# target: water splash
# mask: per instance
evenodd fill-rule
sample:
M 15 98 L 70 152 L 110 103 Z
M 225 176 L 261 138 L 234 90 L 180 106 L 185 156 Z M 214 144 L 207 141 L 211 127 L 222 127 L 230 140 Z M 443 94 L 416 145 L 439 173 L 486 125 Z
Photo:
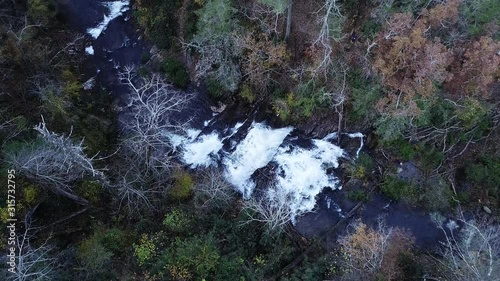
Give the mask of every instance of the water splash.
M 120 16 L 126 11 L 129 9 L 129 0 L 121 0 L 123 1 L 105 2 L 104 4 L 109 10 L 109 14 L 105 15 L 103 21 L 93 28 L 88 28 L 87 33 L 91 35 L 96 40 L 107 27 L 110 22 L 114 19 Z
M 255 184 L 251 179 L 252 174 L 258 169 L 267 165 L 274 157 L 285 138 L 293 129 L 289 127 L 277 129 L 273 129 L 260 123 L 253 123 L 250 128 L 246 136 L 236 147 L 235 151 L 225 157 L 223 163 L 225 167 L 225 175 L 228 181 L 238 188 L 239 192 L 243 194 L 244 198 L 249 198 L 255 188 Z
M 85 48 L 85 52 L 89 55 L 94 55 L 94 50 L 93 46 L 89 46 Z

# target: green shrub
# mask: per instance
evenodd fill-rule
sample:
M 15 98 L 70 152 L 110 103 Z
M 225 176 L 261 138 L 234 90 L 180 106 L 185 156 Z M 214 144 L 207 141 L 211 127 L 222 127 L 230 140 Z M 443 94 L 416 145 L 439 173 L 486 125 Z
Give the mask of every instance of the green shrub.
M 43 86 L 38 90 L 38 95 L 41 100 L 43 109 L 47 112 L 54 116 L 67 116 L 67 110 L 70 104 L 70 96 L 65 94 L 62 87 L 58 85 L 52 84 L 47 85 Z
M 135 17 L 140 26 L 144 29 L 147 37 L 160 48 L 169 49 L 172 45 L 172 39 L 176 36 L 177 26 L 176 16 L 175 15 L 181 5 L 181 1 L 177 0 L 172 1 L 152 0 L 139 0 L 135 3 L 137 4 L 137 9 L 134 14 Z
M 349 72 L 347 76 L 347 82 L 351 91 L 350 105 L 351 109 L 349 116 L 353 121 L 360 120 L 371 121 L 377 116 L 377 112 L 375 110 L 375 105 L 378 100 L 382 97 L 382 92 L 379 85 L 368 80 L 363 78 L 361 72 L 357 69 Z
M 159 270 L 167 269 L 169 275 L 174 278 L 179 278 L 178 274 L 182 274 L 184 276 L 194 276 L 193 280 L 202 280 L 213 274 L 218 264 L 220 257 L 220 255 L 215 243 L 214 238 L 210 235 L 200 237 L 196 236 L 185 239 L 176 238 L 173 244 L 160 258 L 156 267 Z
M 148 52 L 144 53 L 141 56 L 141 64 L 145 64 L 148 63 L 151 58 L 151 54 Z
M 321 92 L 311 93 L 305 94 L 303 89 L 301 89 L 302 94 L 289 93 L 285 99 L 279 98 L 274 101 L 274 105 L 273 107 L 275 111 L 283 121 L 299 121 L 305 118 L 310 118 L 317 109 L 325 107 L 325 102 L 322 98 Z
M 138 76 L 143 77 L 145 78 L 150 76 L 151 75 L 150 70 L 146 67 L 142 66 L 138 68 L 137 73 Z
M 256 97 L 255 93 L 253 92 L 251 88 L 248 84 L 244 84 L 241 88 L 240 93 L 240 95 L 246 102 L 251 104 L 252 103 L 255 101 Z
M 457 195 L 455 199 L 454 197 L 453 200 L 451 202 L 451 206 L 453 207 L 457 207 L 458 205 L 458 203 L 463 203 L 461 204 L 467 203 L 469 202 L 471 198 L 469 193 L 465 191 L 457 191 Z
M 126 232 L 118 228 L 114 227 L 109 229 L 105 230 L 99 235 L 101 244 L 107 249 L 108 249 L 114 253 L 119 253 L 123 252 L 128 249 L 129 249 L 130 245 L 128 242 Z
M 351 190 L 347 192 L 347 198 L 354 201 L 367 202 L 370 200 L 370 194 L 367 192 L 363 190 Z
M 316 110 L 323 108 L 327 108 L 329 105 L 329 99 L 325 97 L 325 88 L 319 86 L 317 82 L 313 79 L 310 79 L 298 85 L 295 89 L 295 91 L 286 93 L 278 90 L 274 93 L 273 109 L 275 112 L 282 120 L 287 122 L 292 121 L 299 121 L 311 117 Z
M 361 29 L 361 30 L 363 37 L 368 38 L 373 38 L 377 35 L 381 28 L 381 24 L 378 23 L 372 20 L 366 20 L 363 25 Z
M 106 270 L 113 256 L 113 254 L 101 244 L 98 235 L 94 235 L 86 239 L 81 242 L 78 248 L 78 252 L 77 256 L 80 261 L 85 269 L 89 272 L 94 273 L 104 271 Z
M 290 121 L 292 114 L 291 110 L 289 106 L 286 101 L 287 100 L 279 99 L 278 99 L 273 102 L 273 109 L 276 114 L 281 120 L 286 122 L 289 121 Z
M 396 201 L 402 200 L 411 203 L 416 203 L 418 200 L 418 188 L 415 186 L 399 179 L 393 176 L 385 176 L 384 181 L 381 188 L 383 193 L 390 198 Z
M 456 113 L 458 118 L 466 129 L 470 129 L 479 123 L 484 117 L 488 111 L 479 101 L 475 99 L 470 98 L 465 101 L 464 106 L 457 108 Z
M 192 225 L 192 220 L 190 216 L 184 212 L 180 210 L 173 210 L 165 215 L 165 217 L 163 221 L 163 223 L 169 231 L 177 233 L 184 233 L 188 231 L 191 227 Z
M 432 125 L 436 127 L 441 127 L 452 118 L 455 114 L 455 105 L 451 102 L 442 98 L 437 98 L 439 99 L 436 99 L 432 106 L 432 107 L 429 112 L 430 114 L 429 119 L 430 125 Z
M 500 157 L 496 156 L 483 156 L 477 162 L 466 165 L 466 174 L 467 178 L 478 186 L 478 187 L 486 189 L 489 195 L 500 199 Z
M 439 167 L 439 166 L 445 159 L 445 154 L 441 151 L 437 151 L 432 147 L 427 146 L 423 145 L 419 150 L 420 159 L 421 165 L 424 171 L 430 172 Z
M 476 36 L 482 34 L 486 25 L 491 22 L 495 23 L 497 26 L 500 25 L 500 6 L 496 0 L 475 0 L 471 1 L 462 1 L 459 8 L 461 17 L 464 21 L 467 29 L 472 36 Z M 498 31 L 496 35 L 498 38 Z
M 242 281 L 247 280 L 244 274 L 248 272 L 245 269 L 245 260 L 242 258 L 232 253 L 221 257 L 217 266 L 215 276 L 213 280 L 224 281 L 231 281 L 238 280 Z
M 193 192 L 193 179 L 191 175 L 187 172 L 179 170 L 174 173 L 174 184 L 169 191 L 169 195 L 171 199 L 176 200 L 184 200 L 188 199 L 192 196 Z
M 271 8 L 273 12 L 277 14 L 281 14 L 285 12 L 287 8 L 287 5 L 288 1 L 286 0 L 258 0 L 256 1 L 267 6 Z
M 426 183 L 423 189 L 421 198 L 423 206 L 430 211 L 446 211 L 452 206 L 454 201 L 453 196 L 453 192 L 448 185 L 446 181 L 442 178 L 438 178 L 434 179 L 431 179 L 430 182 Z
M 220 83 L 216 80 L 209 77 L 206 80 L 207 91 L 210 96 L 211 97 L 216 100 L 221 98 L 223 95 L 225 91 Z
M 54 17 L 57 13 L 57 5 L 58 5 L 55 1 L 49 0 L 28 0 L 28 15 L 36 22 L 40 22 L 45 25 L 48 24 L 49 20 Z
M 347 165 L 347 171 L 350 176 L 354 178 L 360 179 L 364 179 L 368 177 L 371 173 L 373 169 L 373 161 L 371 157 L 367 154 L 365 153 L 361 153 L 357 159 Z
M 126 251 L 131 246 L 128 242 L 126 233 L 121 229 L 114 227 L 108 229 L 101 225 L 98 225 L 91 236 L 81 242 L 78 251 L 78 257 L 87 270 L 92 271 L 105 271 L 115 254 L 120 254 Z
M 290 275 L 279 279 L 281 281 L 310 281 L 325 280 L 325 275 L 327 271 L 326 263 L 324 258 L 320 258 L 319 260 L 314 260 L 310 261 L 306 259 L 301 265 L 291 271 Z
M 403 252 L 399 257 L 399 265 L 402 270 L 403 274 L 404 272 L 404 277 L 400 280 L 415 280 L 416 275 L 417 276 L 424 276 L 427 269 L 428 268 L 425 268 L 423 264 L 416 260 L 414 255 L 410 252 L 409 251 L 407 252 Z
M 389 12 L 392 13 L 402 13 L 407 12 L 412 13 L 415 15 L 419 14 L 426 5 L 428 5 L 428 1 L 424 0 L 394 0 L 394 3 L 390 6 L 389 7 Z M 380 2 L 384 3 L 384 0 Z
M 384 143 L 384 146 L 388 148 L 394 153 L 403 161 L 408 161 L 414 159 L 417 153 L 416 146 L 407 141 L 401 138 L 399 138 L 392 141 Z
M 173 59 L 169 59 L 171 58 L 165 60 L 162 66 L 162 70 L 167 73 L 168 76 L 174 85 L 178 87 L 185 88 L 188 86 L 189 82 L 189 75 L 185 67 L 180 61 Z
M 102 184 L 97 181 L 93 180 L 89 180 L 87 179 L 82 181 L 77 185 L 76 189 L 76 193 L 80 195 L 84 198 L 95 204 L 99 202 L 101 199 L 102 188 Z
M 411 119 L 407 117 L 403 116 L 396 116 L 384 115 L 375 120 L 376 133 L 383 142 L 391 142 L 396 140 L 402 138 L 405 131 L 410 123 Z
M 189 42 L 197 31 L 197 26 L 198 16 L 196 12 L 196 10 L 197 10 L 203 6 L 203 3 L 199 3 L 200 1 L 201 0 L 196 0 L 194 1 L 190 1 L 188 2 L 188 6 L 186 9 L 187 13 L 186 18 L 184 22 L 184 31 L 185 29 L 184 39 Z
M 95 155 L 108 149 L 113 149 L 114 124 L 106 117 L 99 117 L 93 114 L 88 113 L 82 116 L 77 125 L 78 135 L 83 138 L 85 143 L 86 149 L 89 155 Z
M 38 196 L 38 189 L 36 186 L 32 185 L 28 185 L 23 188 L 23 195 L 24 201 L 27 205 L 31 206 L 32 205 L 39 199 Z
M 80 82 L 76 73 L 68 69 L 64 69 L 61 73 L 61 80 L 63 83 L 63 90 L 65 94 L 71 97 L 78 97 L 81 89 L 82 88 L 82 84 Z
M 9 211 L 7 206 L 3 207 L 0 207 L 0 222 L 4 223 L 2 224 L 7 224 L 7 223 L 11 218 L 9 214 Z M 3 241 L 2 242 L 2 246 L 6 245 L 7 240 Z M 4 241 L 5 243 L 5 244 L 3 243 Z
M 134 251 L 134 255 L 136 256 L 138 262 L 141 266 L 152 259 L 156 254 L 157 252 L 157 248 L 153 240 L 149 238 L 147 234 L 142 234 L 141 238 L 138 244 L 133 244 Z

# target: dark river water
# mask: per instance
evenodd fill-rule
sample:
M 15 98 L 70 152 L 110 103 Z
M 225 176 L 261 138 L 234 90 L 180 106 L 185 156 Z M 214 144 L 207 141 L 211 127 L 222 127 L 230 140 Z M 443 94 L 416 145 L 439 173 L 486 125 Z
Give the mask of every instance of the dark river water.
M 132 21 L 130 7 L 124 2 L 113 5 L 108 2 L 93 0 L 60 0 L 59 5 L 59 18 L 68 24 L 70 28 L 78 32 L 88 34 L 89 42 L 87 48 L 92 50 L 94 54 L 86 54 L 85 65 L 87 80 L 95 76 L 97 87 L 108 88 L 118 105 L 126 104 L 128 89 L 118 83 L 117 74 L 126 65 L 140 65 L 142 55 L 149 52 L 152 46 L 144 38 Z M 213 146 L 221 143 L 220 151 L 212 151 L 208 160 L 215 159 L 214 166 L 225 162 L 229 167 L 237 154 L 240 159 L 246 159 L 242 152 L 237 153 L 237 144 L 245 142 L 266 153 L 270 152 L 278 154 L 287 147 L 289 151 L 282 152 L 282 157 L 273 156 L 262 163 L 272 163 L 259 166 L 255 164 L 252 176 L 245 184 L 259 181 L 257 173 L 269 173 L 280 169 L 280 163 L 286 162 L 281 169 L 281 173 L 290 173 L 293 169 L 287 166 L 302 164 L 296 163 L 288 164 L 294 159 L 286 158 L 285 153 L 296 153 L 308 161 L 314 161 L 320 157 L 305 153 L 313 141 L 328 147 L 328 142 L 321 140 L 314 140 L 294 130 L 273 147 L 263 147 L 259 143 L 269 142 L 269 137 L 277 136 L 284 131 L 260 126 L 266 122 L 265 115 L 258 114 L 239 116 L 229 108 L 219 115 L 214 117 L 210 108 L 212 102 L 193 85 L 187 90 L 196 96 L 188 110 L 191 115 L 195 112 L 196 118 L 192 125 L 198 137 L 197 141 L 191 140 L 192 156 L 209 146 L 202 145 L 205 136 L 208 142 L 208 133 L 215 131 L 219 132 L 218 139 L 213 139 Z M 379 216 L 384 216 L 389 226 L 396 226 L 409 229 L 416 238 L 416 244 L 427 249 L 436 246 L 441 234 L 430 220 L 429 214 L 418 210 L 410 209 L 405 204 L 392 203 L 386 198 L 375 194 L 352 219 L 360 218 L 369 225 L 374 225 Z M 305 237 L 313 237 L 322 233 L 342 218 L 355 204 L 347 199 L 343 191 L 327 188 L 311 197 L 316 203 L 314 208 L 308 212 L 304 212 L 296 218 L 295 229 Z M 108 17 L 108 22 L 97 36 L 90 36 L 89 29 L 99 27 Z M 351 137 L 348 142 L 355 142 L 354 149 L 345 149 L 346 153 L 352 156 L 356 153 L 360 140 Z M 318 174 L 330 178 L 338 172 L 336 165 L 332 165 L 325 174 Z M 289 179 L 299 179 L 300 177 L 280 178 L 284 182 Z M 245 125 L 238 127 L 238 121 Z M 261 139 L 257 139 L 261 135 L 267 135 Z M 322 155 L 330 151 L 320 151 Z M 239 172 L 239 167 L 233 167 Z M 209 119 L 213 121 L 203 123 Z M 245 153 L 251 153 L 250 149 Z M 261 120 L 251 120 L 256 118 Z

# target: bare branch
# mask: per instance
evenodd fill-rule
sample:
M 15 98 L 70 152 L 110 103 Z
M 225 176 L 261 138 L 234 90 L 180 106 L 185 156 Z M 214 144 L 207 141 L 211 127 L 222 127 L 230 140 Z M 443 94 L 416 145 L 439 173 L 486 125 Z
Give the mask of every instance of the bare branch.
M 457 223 L 451 221 L 445 224 L 445 220 L 441 215 L 433 214 L 432 219 L 445 236 L 445 241 L 440 243 L 443 245 L 441 253 L 443 257 L 443 265 L 449 274 L 455 280 L 462 281 L 480 281 L 497 280 L 500 273 L 500 226 L 490 221 L 483 221 L 465 220 L 462 214 L 459 220 L 464 226 L 460 229 Z
M 13 149 L 6 152 L 6 160 L 21 173 L 28 178 L 42 184 L 58 193 L 71 199 L 84 204 L 88 203 L 86 200 L 77 196 L 72 192 L 71 183 L 86 176 L 91 176 L 104 184 L 106 180 L 104 173 L 93 166 L 94 157 L 89 157 L 85 155 L 83 141 L 75 142 L 71 139 L 71 133 L 67 136 L 57 134 L 48 130 L 42 116 L 42 122 L 33 128 L 40 134 L 38 138 L 35 142 L 28 143 L 20 149 Z
M 276 188 L 270 188 L 258 198 L 255 196 L 245 201 L 244 202 L 244 211 L 247 215 L 249 220 L 244 223 L 257 222 L 265 224 L 267 228 L 267 233 L 279 232 L 283 230 L 286 225 L 292 222 L 293 214 L 290 205 L 291 195 L 284 190 L 279 190 Z

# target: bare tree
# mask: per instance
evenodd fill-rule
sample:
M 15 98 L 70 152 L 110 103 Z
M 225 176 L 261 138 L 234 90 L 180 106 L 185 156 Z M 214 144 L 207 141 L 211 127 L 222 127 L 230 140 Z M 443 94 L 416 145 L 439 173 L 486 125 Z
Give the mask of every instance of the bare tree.
M 203 209 L 222 208 L 228 207 L 234 199 L 235 192 L 231 185 L 226 181 L 220 171 L 214 168 L 208 168 L 201 173 L 198 183 L 195 187 L 195 200 L 199 205 L 199 207 Z
M 440 243 L 443 245 L 441 253 L 443 259 L 437 259 L 445 268 L 450 277 L 452 275 L 454 280 L 462 281 L 487 281 L 499 280 L 500 272 L 500 226 L 490 221 L 483 221 L 465 220 L 462 214 L 458 221 L 464 225 L 460 230 L 457 223 L 451 221 L 445 224 L 445 218 L 438 214 L 433 214 L 431 218 L 445 235 L 445 241 Z
M 154 167 L 167 168 L 170 166 L 170 157 L 166 157 L 171 150 L 171 140 L 169 137 L 169 133 L 183 130 L 191 120 L 186 120 L 182 121 L 173 117 L 182 111 L 190 100 L 192 96 L 186 93 L 182 93 L 166 82 L 166 80 L 158 74 L 153 74 L 147 78 L 137 76 L 133 67 L 126 67 L 119 77 L 121 82 L 131 90 L 127 113 L 121 120 L 123 127 L 122 145 L 129 151 L 130 151 L 145 160 L 140 165 L 145 165 L 148 170 L 156 168 Z
M 333 50 L 331 45 L 332 41 L 338 41 L 343 38 L 342 31 L 342 24 L 345 18 L 342 14 L 339 6 L 338 5 L 338 0 L 325 0 L 325 3 L 317 13 L 320 14 L 319 21 L 321 26 L 320 31 L 313 45 L 321 50 L 321 52 L 314 70 L 313 73 L 324 73 L 332 62 L 331 58 L 331 54 Z
M 34 28 L 40 27 L 43 26 L 39 23 L 34 24 L 30 24 L 27 16 L 24 16 L 24 17 L 21 23 L 16 27 L 12 24 L 10 24 L 10 28 L 8 32 L 10 34 L 14 37 L 18 45 L 19 44 L 23 41 L 23 40 L 28 38 L 30 34 L 28 33 Z
M 240 51 L 234 38 L 231 34 L 224 34 L 204 39 L 200 38 L 196 38 L 191 43 L 185 44 L 185 46 L 194 49 L 200 56 L 196 65 L 196 76 L 199 78 L 209 77 L 219 82 L 225 90 L 231 91 L 235 91 L 237 88 L 241 79 L 241 72 L 238 65 L 233 58 L 239 56 Z
M 282 33 L 278 29 L 283 19 L 283 15 L 287 8 L 287 0 L 260 0 L 251 3 L 253 4 L 241 12 L 251 20 L 259 24 L 260 27 L 263 32 L 269 35 L 278 34 Z
M 170 134 L 185 129 L 190 120 L 180 120 L 179 113 L 185 108 L 192 96 L 189 94 L 178 91 L 161 76 L 155 73 L 148 77 L 137 77 L 134 67 L 126 67 L 123 72 L 119 74 L 120 81 L 130 89 L 130 99 L 126 113 L 121 117 L 122 129 L 120 160 L 117 169 L 118 181 L 115 185 L 119 194 L 118 199 L 120 208 L 125 207 L 131 212 L 137 212 L 142 208 L 153 209 L 154 196 L 160 194 L 170 176 L 170 172 L 174 165 L 172 161 L 173 153 Z
M 16 264 L 14 272 L 8 272 L 5 280 L 20 281 L 45 280 L 53 280 L 56 272 L 56 259 L 51 254 L 55 247 L 49 244 L 47 239 L 39 245 L 35 246 L 30 242 L 34 238 L 33 233 L 35 233 L 36 228 L 32 227 L 31 214 L 29 213 L 25 216 L 24 227 L 24 231 L 16 236 Z
M 26 122 L 24 121 L 26 121 L 22 116 L 19 116 L 6 120 L 0 117 L 0 131 L 3 135 L 2 136 L 2 140 L 4 144 L 18 135 L 27 129 Z M 0 111 L 1 116 L 7 116 L 6 112 L 4 111 Z
M 291 196 L 292 195 L 283 190 L 278 190 L 275 188 L 270 188 L 263 193 L 263 194 L 255 196 L 249 199 L 244 201 L 243 211 L 248 215 L 248 221 L 245 223 L 258 222 L 265 224 L 268 232 L 269 233 L 279 232 L 283 230 L 286 225 L 293 221 L 293 213 L 290 206 Z
M 155 175 L 151 175 L 152 173 L 144 170 L 144 165 L 141 164 L 144 159 L 129 157 L 121 155 L 122 157 L 116 161 L 124 164 L 118 167 L 116 172 L 117 176 L 117 180 L 111 185 L 117 193 L 115 199 L 118 205 L 118 211 L 125 209 L 128 214 L 139 214 L 156 210 L 156 206 L 155 204 L 162 193 L 161 190 L 162 186 L 161 183 L 165 182 L 169 177 L 169 173 L 155 173 Z M 164 175 L 160 179 L 158 175 Z
M 347 100 L 346 85 L 347 79 L 347 75 L 348 67 L 343 62 L 340 66 L 341 70 L 341 82 L 339 88 L 336 84 L 336 88 L 332 91 L 326 92 L 323 95 L 330 104 L 330 107 L 336 111 L 338 117 L 337 130 L 337 143 L 339 144 L 341 140 L 342 130 L 342 124 L 344 120 L 344 106 Z
M 83 204 L 89 204 L 86 200 L 77 196 L 72 192 L 71 183 L 86 176 L 90 176 L 104 183 L 106 179 L 102 171 L 94 167 L 93 162 L 96 158 L 86 156 L 84 151 L 83 140 L 75 143 L 71 138 L 71 133 L 67 136 L 57 134 L 48 130 L 42 116 L 42 122 L 33 128 L 40 134 L 36 141 L 26 144 L 20 149 L 11 149 L 6 151 L 6 161 L 14 168 L 29 179 L 33 180 L 58 193 L 71 199 Z

